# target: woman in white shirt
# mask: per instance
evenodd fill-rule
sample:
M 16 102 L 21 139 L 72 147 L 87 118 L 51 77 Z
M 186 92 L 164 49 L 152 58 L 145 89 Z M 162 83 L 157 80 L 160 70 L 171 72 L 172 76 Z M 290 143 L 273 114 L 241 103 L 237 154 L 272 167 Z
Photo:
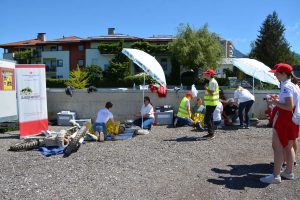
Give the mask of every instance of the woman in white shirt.
M 138 119 L 134 120 L 133 124 L 137 126 L 142 126 L 142 120 L 143 122 L 143 129 L 147 129 L 149 130 L 151 129 L 154 118 L 154 110 L 152 105 L 148 96 L 145 96 L 144 99 L 144 104 L 143 104 L 141 109 L 139 113 L 136 113 L 135 117 L 139 117 Z
M 245 110 L 245 116 L 246 124 L 245 128 L 247 128 L 248 129 L 250 125 L 250 121 L 249 112 L 255 100 L 255 97 L 246 89 L 240 86 L 238 86 L 234 93 L 234 96 L 235 102 L 239 103 L 238 110 L 240 123 L 240 127 L 243 127 L 243 113 Z

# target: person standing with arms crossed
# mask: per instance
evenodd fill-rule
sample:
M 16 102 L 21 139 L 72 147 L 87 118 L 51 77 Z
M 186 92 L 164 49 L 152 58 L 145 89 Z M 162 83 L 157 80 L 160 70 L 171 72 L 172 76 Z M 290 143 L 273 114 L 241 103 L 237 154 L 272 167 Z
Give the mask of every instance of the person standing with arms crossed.
M 210 69 L 207 70 L 203 72 L 203 77 L 209 81 L 208 85 L 205 85 L 205 89 L 204 102 L 206 109 L 204 120 L 205 124 L 207 125 L 208 133 L 207 135 L 203 136 L 203 139 L 212 139 L 216 136 L 214 134 L 215 130 L 215 127 L 213 121 L 213 113 L 215 109 L 219 102 L 219 86 L 217 82 L 214 77 L 215 73 L 214 70 Z

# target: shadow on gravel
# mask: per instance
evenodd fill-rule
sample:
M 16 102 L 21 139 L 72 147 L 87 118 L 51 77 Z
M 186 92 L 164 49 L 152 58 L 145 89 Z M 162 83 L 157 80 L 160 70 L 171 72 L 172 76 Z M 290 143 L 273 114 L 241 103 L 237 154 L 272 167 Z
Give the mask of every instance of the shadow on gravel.
M 18 135 L 4 135 L 0 134 L 0 140 L 3 139 L 20 139 L 20 136 Z
M 217 130 L 224 130 L 235 131 L 239 129 L 239 126 L 225 126 L 219 129 Z
M 169 141 L 184 142 L 188 142 L 199 141 L 196 139 L 199 139 L 199 137 L 190 137 L 186 136 L 184 137 L 183 137 L 175 139 L 163 140 L 164 141 Z
M 260 124 L 262 125 L 257 125 L 256 128 L 265 128 L 263 129 L 270 128 L 271 130 L 272 126 L 264 124 Z
M 224 185 L 226 188 L 238 190 L 244 190 L 246 187 L 251 188 L 264 188 L 268 186 L 268 184 L 263 183 L 258 180 L 263 176 L 272 172 L 272 167 L 268 164 L 254 164 L 252 165 L 227 165 L 233 169 L 229 169 L 231 170 L 224 169 L 212 168 L 211 170 L 216 173 L 224 175 L 219 176 L 218 179 L 208 179 L 207 181 L 214 184 L 219 185 Z M 227 174 L 232 176 L 223 176 Z

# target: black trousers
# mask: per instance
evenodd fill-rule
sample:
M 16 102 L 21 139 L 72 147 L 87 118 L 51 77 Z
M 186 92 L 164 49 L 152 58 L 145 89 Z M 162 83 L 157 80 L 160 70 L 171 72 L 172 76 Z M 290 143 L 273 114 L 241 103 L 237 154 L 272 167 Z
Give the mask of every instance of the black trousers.
M 216 107 L 217 106 L 208 106 L 207 104 L 205 114 L 204 121 L 207 126 L 208 132 L 209 134 L 214 135 L 215 127 L 213 121 L 213 113 Z

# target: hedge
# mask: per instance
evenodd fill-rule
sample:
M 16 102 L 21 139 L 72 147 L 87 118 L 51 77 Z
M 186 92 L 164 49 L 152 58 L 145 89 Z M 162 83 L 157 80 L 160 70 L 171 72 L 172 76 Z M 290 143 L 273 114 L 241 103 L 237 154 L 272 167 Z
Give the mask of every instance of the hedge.
M 135 86 L 141 85 L 143 84 L 143 80 L 144 80 L 143 76 L 139 76 L 135 75 L 136 76 L 128 76 L 121 80 L 114 80 L 106 78 L 102 79 L 96 80 L 93 85 L 98 88 L 121 87 L 133 87 L 133 84 L 137 85 Z M 47 79 L 46 82 L 47 88 L 64 88 L 66 87 L 65 83 L 68 79 Z M 191 82 L 188 84 L 184 84 L 182 85 L 187 86 L 189 87 L 193 84 L 195 84 L 197 88 L 202 89 L 203 89 L 205 82 L 205 80 L 201 78 L 201 79 L 196 80 L 195 82 Z M 217 81 L 220 86 L 228 86 L 230 81 L 226 78 L 216 78 Z M 145 83 L 148 84 L 152 83 L 154 81 L 151 77 L 147 75 L 145 78 Z M 168 81 L 168 77 L 167 79 L 167 84 L 171 84 Z
M 64 88 L 66 87 L 65 82 L 69 81 L 67 80 L 69 79 L 46 79 L 46 87 L 49 88 Z

